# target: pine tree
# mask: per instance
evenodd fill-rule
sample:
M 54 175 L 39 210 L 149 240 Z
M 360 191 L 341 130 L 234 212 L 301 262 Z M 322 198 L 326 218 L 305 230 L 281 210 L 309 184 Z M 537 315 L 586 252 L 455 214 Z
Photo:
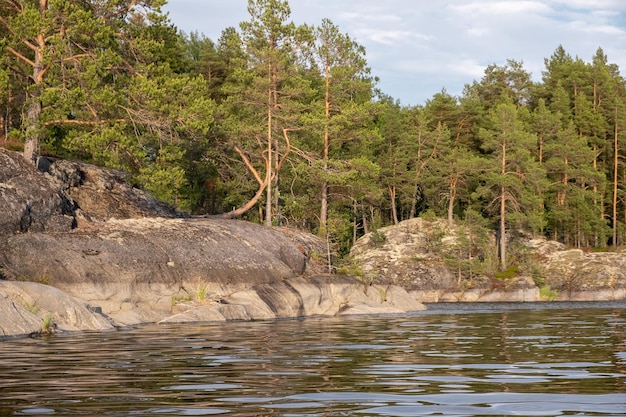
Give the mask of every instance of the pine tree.
M 313 53 L 315 65 L 323 80 L 323 129 L 322 168 L 325 177 L 322 182 L 321 193 L 320 226 L 324 230 L 328 217 L 328 198 L 329 182 L 333 179 L 328 177 L 331 143 L 338 146 L 350 136 L 345 134 L 354 129 L 345 118 L 348 108 L 360 103 L 359 99 L 365 98 L 369 100 L 372 86 L 366 61 L 364 48 L 355 42 L 347 35 L 340 32 L 338 27 L 327 19 L 323 19 L 321 25 L 315 29 Z M 357 121 L 362 117 L 368 117 L 355 115 Z
M 485 70 L 485 74 L 481 80 L 477 85 L 477 90 L 486 107 L 490 108 L 498 104 L 504 98 L 511 101 L 517 106 L 527 106 L 530 102 L 531 92 L 533 85 L 530 74 L 523 67 L 523 63 L 509 59 L 505 65 L 501 66 L 493 64 L 488 66 Z
M 377 122 L 384 144 L 378 152 L 378 162 L 381 169 L 381 185 L 388 191 L 390 218 L 394 225 L 409 212 L 402 214 L 402 206 L 411 207 L 414 184 L 414 180 L 411 168 L 413 157 L 410 145 L 406 140 L 410 140 L 409 129 L 406 120 L 409 109 L 401 107 L 399 103 L 389 97 L 381 102 L 382 110 L 378 117 Z
M 0 24 L 8 33 L 6 49 L 13 63 L 9 65 L 15 76 L 26 76 L 30 83 L 27 92 L 25 117 L 23 121 L 25 159 L 36 163 L 45 129 L 53 125 L 76 126 L 81 124 L 95 126 L 110 119 L 110 114 L 100 114 L 93 102 L 85 106 L 86 97 L 96 88 L 102 88 L 102 84 L 115 85 L 115 75 L 124 73 L 127 69 L 123 48 L 134 48 L 128 40 L 129 33 L 127 29 L 134 19 L 142 19 L 142 11 L 158 14 L 163 1 L 157 0 L 145 0 L 122 4 L 118 2 L 74 1 L 53 1 L 1 0 L 0 5 Z
M 491 128 L 481 130 L 484 151 L 489 152 L 489 158 L 493 160 L 493 169 L 487 171 L 484 180 L 484 185 L 478 189 L 478 195 L 487 200 L 487 207 L 492 208 L 499 220 L 498 235 L 500 265 L 503 270 L 507 268 L 507 225 L 514 230 L 519 229 L 537 232 L 542 228 L 541 192 L 544 182 L 545 174 L 531 153 L 536 145 L 536 137 L 525 131 L 514 103 L 510 102 L 497 105 L 490 113 Z
M 443 123 L 437 123 L 435 129 L 431 128 L 432 125 L 431 112 L 429 108 L 430 101 L 425 108 L 417 107 L 411 107 L 406 110 L 405 123 L 406 127 L 402 142 L 402 150 L 410 157 L 409 168 L 412 174 L 410 193 L 411 204 L 408 217 L 412 218 L 416 216 L 418 212 L 418 204 L 424 203 L 426 174 L 429 165 L 437 156 L 439 149 L 443 142 L 449 139 L 450 133 Z
M 440 208 L 437 213 L 445 211 L 449 227 L 453 227 L 455 210 L 461 201 L 468 204 L 486 164 L 485 160 L 462 146 L 457 146 L 451 143 L 443 143 L 439 152 L 439 156 L 432 161 L 426 173 L 426 186 L 431 204 Z M 457 213 L 461 214 L 463 210 L 458 206 Z M 445 205 L 440 203 L 445 201 Z
M 569 127 L 559 130 L 553 139 L 546 143 L 545 154 L 546 158 L 545 165 L 550 185 L 546 193 L 546 209 L 548 213 L 549 229 L 554 233 L 552 237 L 565 243 L 579 247 L 593 240 L 592 233 L 597 232 L 602 226 L 599 221 L 598 208 L 594 203 L 594 190 L 603 184 L 603 179 L 593 167 L 594 154 L 588 143 L 588 138 L 578 135 L 574 126 L 570 123 Z
M 560 116 L 551 112 L 550 112 L 545 103 L 544 99 L 540 98 L 537 106 L 534 110 L 532 116 L 532 130 L 537 136 L 537 158 L 539 163 L 543 163 L 545 159 L 544 155 L 546 143 L 553 139 L 556 135 L 561 125 Z
M 259 192 L 265 191 L 265 211 L 262 219 L 266 225 L 272 225 L 274 221 L 280 222 L 279 173 L 291 150 L 290 132 L 299 128 L 304 96 L 311 94 L 306 81 L 299 72 L 298 51 L 300 44 L 299 36 L 306 36 L 306 30 L 301 30 L 288 20 L 291 12 L 288 2 L 279 0 L 249 0 L 248 5 L 251 20 L 240 23 L 241 32 L 240 39 L 244 56 L 238 61 L 223 89 L 228 98 L 222 103 L 223 111 L 228 119 L 226 129 L 234 148 L 258 183 L 260 191 L 240 210 L 235 211 L 230 215 L 238 215 L 250 208 L 260 196 Z

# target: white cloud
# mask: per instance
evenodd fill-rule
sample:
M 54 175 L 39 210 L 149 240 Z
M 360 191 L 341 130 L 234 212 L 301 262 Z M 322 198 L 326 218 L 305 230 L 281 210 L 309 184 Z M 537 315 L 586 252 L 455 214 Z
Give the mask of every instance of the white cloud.
M 552 9 L 544 3 L 538 1 L 522 0 L 518 1 L 510 0 L 506 1 L 478 2 L 474 2 L 462 4 L 452 4 L 448 6 L 449 9 L 458 13 L 476 15 L 497 15 L 527 13 L 549 13 Z
M 484 73 L 485 65 L 481 65 L 473 59 L 467 59 L 462 59 L 457 63 L 452 62 L 447 64 L 446 68 L 448 73 L 452 74 L 461 75 L 467 77 L 468 84 L 472 79 L 476 79 L 481 78 Z
M 608 20 L 614 18 L 619 18 L 620 14 L 618 11 L 612 10 L 596 10 L 591 12 L 591 14 L 595 17 L 602 19 L 606 19 Z
M 577 9 L 582 10 L 591 10 L 606 9 L 618 11 L 626 11 L 626 3 L 622 0 L 547 0 L 546 3 L 550 3 L 555 5 L 557 7 L 564 7 Z
M 350 12 L 345 12 L 339 14 L 338 18 L 342 20 L 360 22 L 366 21 L 383 22 L 393 22 L 397 23 L 402 21 L 402 17 L 395 14 L 387 14 L 375 12 L 365 12 L 361 11 L 357 12 L 352 11 Z
M 430 40 L 432 37 L 424 34 L 412 32 L 407 30 L 388 30 L 366 29 L 360 29 L 355 32 L 358 39 L 368 39 L 374 42 L 390 46 L 401 46 L 399 45 L 415 42 L 422 42 Z
M 587 33 L 597 33 L 602 35 L 621 36 L 626 34 L 624 30 L 620 28 L 615 26 L 605 25 L 601 25 L 589 24 L 589 22 L 581 21 L 573 21 L 568 24 L 573 30 L 580 31 Z
M 468 29 L 467 28 L 467 33 L 472 36 L 477 37 L 484 37 L 488 36 L 491 32 L 492 31 L 488 28 L 483 26 L 484 27 L 472 27 Z

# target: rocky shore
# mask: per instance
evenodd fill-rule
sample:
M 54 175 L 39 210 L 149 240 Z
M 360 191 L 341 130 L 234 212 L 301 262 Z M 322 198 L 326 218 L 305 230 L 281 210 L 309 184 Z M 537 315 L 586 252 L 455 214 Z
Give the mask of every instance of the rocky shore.
M 0 149 L 0 206 L 6 214 L 0 218 L 0 336 L 15 336 L 55 330 L 95 330 L 142 323 L 242 320 L 260 320 L 321 315 L 330 316 L 349 314 L 387 314 L 423 309 L 423 305 L 397 285 L 366 285 L 355 277 L 322 274 L 327 267 L 317 260 L 326 251 L 323 242 L 311 235 L 294 230 L 266 227 L 242 221 L 185 217 L 128 184 L 124 173 L 69 161 L 42 158 L 38 170 L 27 164 L 19 154 Z
M 416 218 L 363 236 L 352 249 L 353 275 L 327 274 L 325 242 L 308 233 L 284 228 L 270 228 L 247 222 L 214 218 L 192 218 L 181 214 L 128 184 L 126 173 L 61 159 L 41 158 L 38 169 L 26 163 L 20 154 L 0 149 L 0 295 L 0 338 L 57 331 L 100 330 L 142 323 L 172 323 L 239 320 L 262 320 L 294 317 L 400 313 L 424 309 L 422 302 L 461 301 L 545 301 L 544 288 L 550 289 L 550 300 L 624 300 L 626 296 L 626 252 L 590 253 L 541 239 L 529 239 L 524 243 L 541 269 L 541 278 L 523 274 L 500 280 L 482 278 L 462 282 L 431 247 L 432 228 L 443 231 L 443 244 L 455 234 L 441 222 Z
M 351 254 L 355 262 L 365 275 L 366 280 L 383 285 L 398 285 L 405 289 L 414 298 L 423 302 L 523 302 L 546 301 L 613 301 L 626 299 L 626 252 L 622 250 L 603 252 L 592 252 L 574 248 L 568 248 L 560 243 L 540 238 L 523 238 L 520 242 L 532 263 L 534 271 L 522 271 L 510 277 L 491 279 L 481 276 L 460 282 L 455 273 L 432 248 L 432 234 L 442 236 L 441 245 L 454 244 L 455 230 L 450 229 L 443 220 L 428 221 L 421 218 L 414 218 L 393 226 L 382 228 L 377 231 L 376 243 L 372 242 L 374 235 L 370 234 L 360 239 L 352 249 Z M 495 248 L 494 237 L 491 247 Z

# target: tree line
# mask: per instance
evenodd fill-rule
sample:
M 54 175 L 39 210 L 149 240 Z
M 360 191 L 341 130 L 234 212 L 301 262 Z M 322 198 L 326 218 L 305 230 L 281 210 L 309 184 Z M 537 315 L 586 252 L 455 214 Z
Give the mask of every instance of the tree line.
M 406 106 L 380 91 L 367 63 L 365 48 L 326 18 L 316 25 L 295 25 L 290 19 L 290 6 L 285 0 L 248 0 L 249 20 L 223 30 L 219 40 L 178 30 L 161 10 L 166 0 L 0 0 L 0 144 L 22 148 L 26 158 L 34 163 L 41 152 L 132 172 L 134 182 L 177 208 L 193 214 L 237 217 L 269 225 L 283 225 L 305 229 L 324 237 L 340 253 L 345 254 L 355 239 L 364 233 L 426 213 L 446 218 L 450 224 L 471 220 L 497 231 L 501 269 L 507 266 L 507 237 L 516 232 L 545 236 L 575 247 L 600 247 L 623 244 L 626 238 L 626 173 L 621 136 L 625 124 L 626 83 L 600 47 L 589 62 L 571 55 L 560 45 L 546 61 L 540 82 L 534 82 L 521 61 L 509 60 L 503 65 L 488 65 L 482 78 L 468 83 L 459 97 L 442 90 L 422 105 Z

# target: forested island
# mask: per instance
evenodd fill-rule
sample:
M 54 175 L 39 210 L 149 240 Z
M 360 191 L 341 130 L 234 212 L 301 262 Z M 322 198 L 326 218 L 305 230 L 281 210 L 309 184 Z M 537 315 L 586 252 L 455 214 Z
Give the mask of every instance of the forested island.
M 319 235 L 339 258 L 347 254 L 358 237 L 420 215 L 446 219 L 474 237 L 457 248 L 461 257 L 472 260 L 471 274 L 491 275 L 517 267 L 521 257 L 507 244 L 514 235 L 548 238 L 576 248 L 605 248 L 623 244 L 626 237 L 626 172 L 621 137 L 626 126 L 626 82 L 600 47 L 589 61 L 570 55 L 561 45 L 546 59 L 540 82 L 535 82 L 520 60 L 487 66 L 481 80 L 469 80 L 461 96 L 452 96 L 443 89 L 422 105 L 406 106 L 377 88 L 377 78 L 368 67 L 365 49 L 330 20 L 298 26 L 291 22 L 287 0 L 248 0 L 249 19 L 235 28 L 225 28 L 217 41 L 198 33 L 183 34 L 161 10 L 164 0 L 104 1 L 0 0 L 0 146 L 24 152 L 25 158 L 35 164 L 42 154 L 128 171 L 133 185 L 147 190 L 182 213 L 244 219 L 251 222 L 297 228 Z M 496 262 L 487 255 L 492 230 L 500 247 Z

